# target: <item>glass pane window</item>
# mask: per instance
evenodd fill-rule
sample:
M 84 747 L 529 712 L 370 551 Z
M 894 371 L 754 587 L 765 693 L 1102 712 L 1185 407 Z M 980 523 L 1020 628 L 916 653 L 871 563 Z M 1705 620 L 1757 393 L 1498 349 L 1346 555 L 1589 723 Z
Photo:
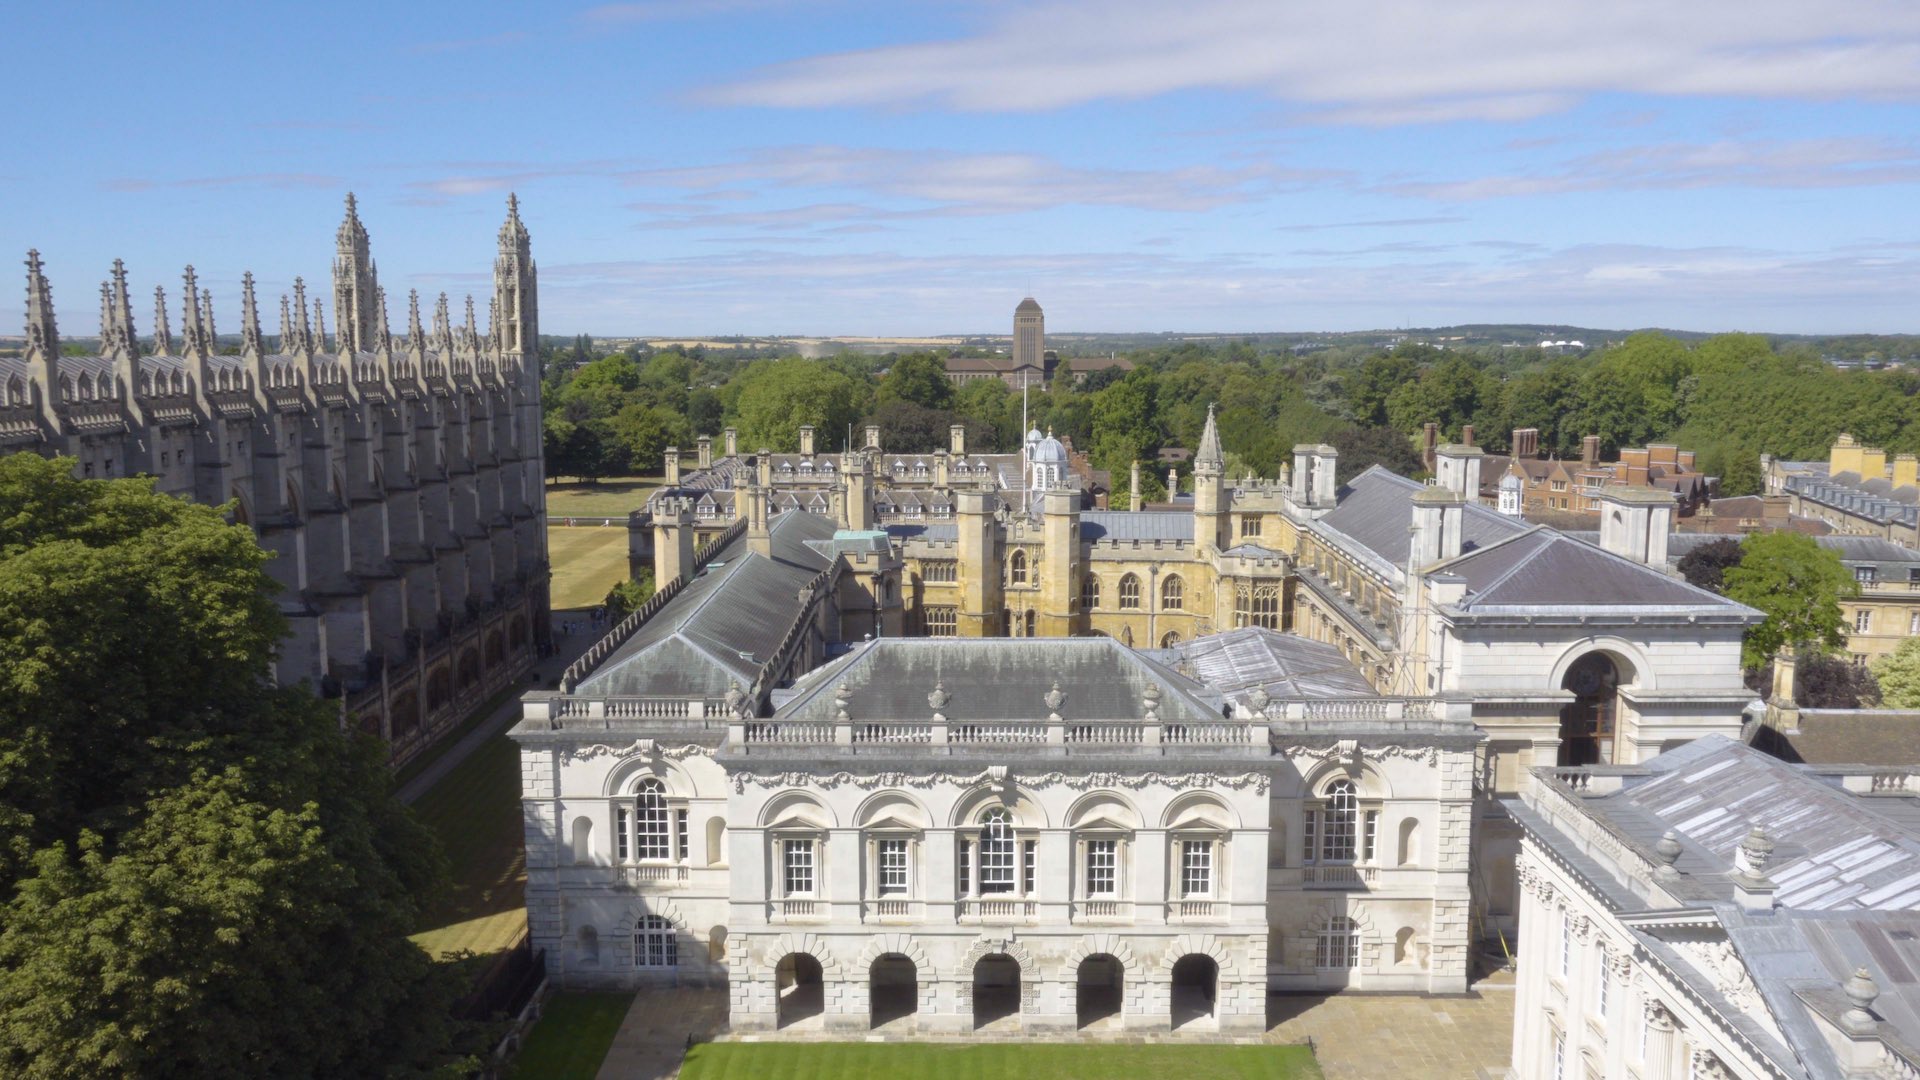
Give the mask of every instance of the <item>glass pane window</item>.
M 1595 1010 L 1597 1017 L 1603 1021 L 1607 1019 L 1609 1003 L 1610 983 L 1609 963 L 1606 949 L 1603 945 L 1598 952 L 1598 971 Z
M 1004 811 L 991 811 L 985 820 L 979 836 L 979 890 L 982 895 L 1014 893 L 1016 885 L 1016 845 L 1009 817 Z
M 646 780 L 638 788 L 635 810 L 637 849 L 638 858 L 665 860 L 671 858 L 670 837 L 671 832 L 663 785 L 658 780 Z
M 1088 896 L 1111 896 L 1115 894 L 1117 881 L 1117 840 L 1096 840 L 1086 842 L 1086 866 L 1085 891 Z
M 635 966 L 645 968 L 669 968 L 677 966 L 677 939 L 672 926 L 662 917 L 649 915 L 639 918 L 634 934 Z
M 1357 792 L 1351 781 L 1339 780 L 1327 788 L 1327 800 L 1321 817 L 1320 860 L 1324 862 L 1354 862 L 1357 850 L 1358 817 Z
M 676 810 L 675 824 L 676 824 L 675 840 L 676 858 L 681 862 L 687 861 L 689 854 L 688 823 L 689 811 L 685 809 Z
M 878 890 L 880 896 L 905 896 L 908 892 L 908 841 L 904 839 L 886 839 L 878 842 L 877 856 L 878 870 Z
M 1316 947 L 1316 966 L 1325 969 L 1351 968 L 1357 965 L 1359 957 L 1359 948 L 1357 927 L 1350 918 L 1338 916 L 1331 919 L 1321 932 Z
M 1037 841 L 1026 841 L 1023 845 L 1022 880 L 1022 894 L 1032 897 L 1037 891 Z
M 786 895 L 810 895 L 814 890 L 814 842 L 810 839 L 788 839 L 783 841 L 783 878 Z
M 632 819 L 632 811 L 624 806 L 616 809 L 615 816 L 614 838 L 616 859 L 621 862 L 627 861 L 631 856 L 630 842 Z
M 1181 896 L 1186 897 L 1203 897 L 1211 895 L 1213 844 L 1211 840 L 1188 840 L 1181 843 Z

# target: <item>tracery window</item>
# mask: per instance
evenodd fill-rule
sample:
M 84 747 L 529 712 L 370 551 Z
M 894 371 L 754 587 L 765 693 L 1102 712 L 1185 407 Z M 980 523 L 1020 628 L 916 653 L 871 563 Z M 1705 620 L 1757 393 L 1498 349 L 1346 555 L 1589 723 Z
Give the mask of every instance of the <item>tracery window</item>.
M 636 967 L 649 968 L 669 968 L 677 966 L 677 937 L 671 924 L 665 919 L 656 915 L 645 915 L 637 921 L 634 933 L 634 959 Z
M 1184 602 L 1184 589 L 1182 579 L 1177 575 L 1170 575 L 1162 581 L 1161 590 L 1162 608 L 1166 610 L 1182 610 Z
M 1118 588 L 1118 606 L 1122 609 L 1138 609 L 1140 605 L 1140 585 L 1138 577 L 1132 573 L 1128 573 L 1121 578 Z
M 1280 630 L 1281 614 L 1280 586 L 1276 584 L 1265 584 L 1253 585 L 1242 583 L 1235 588 L 1234 626 L 1238 627 L 1257 626 L 1274 630 Z
M 930 606 L 925 609 L 926 630 L 929 637 L 954 637 L 957 629 L 957 609 L 951 606 Z
M 944 582 L 948 583 L 957 581 L 957 562 L 950 560 L 925 561 L 922 565 L 924 580 L 928 582 Z
M 1081 602 L 1082 610 L 1091 611 L 1098 607 L 1101 601 L 1101 586 L 1098 576 L 1088 572 L 1083 578 L 1081 594 Z

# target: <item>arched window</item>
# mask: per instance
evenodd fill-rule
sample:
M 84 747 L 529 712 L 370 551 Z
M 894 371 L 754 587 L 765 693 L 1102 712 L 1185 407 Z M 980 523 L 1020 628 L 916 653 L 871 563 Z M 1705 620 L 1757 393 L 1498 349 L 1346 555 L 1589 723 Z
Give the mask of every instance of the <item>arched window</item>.
M 1162 636 L 1159 647 L 1163 649 L 1171 648 L 1177 645 L 1180 640 L 1180 636 L 1178 632 L 1170 631 Z
M 1184 592 L 1182 579 L 1177 575 L 1170 575 L 1162 582 L 1161 591 L 1161 598 L 1162 608 L 1166 610 L 1182 610 L 1184 605 Z
M 1362 806 L 1356 786 L 1349 780 L 1340 778 L 1327 786 L 1321 802 L 1306 811 L 1305 856 L 1308 862 L 1343 865 L 1373 862 L 1379 810 Z
M 1081 596 L 1081 605 L 1083 611 L 1091 611 L 1099 606 L 1101 599 L 1101 588 L 1099 578 L 1090 572 L 1083 577 Z
M 1316 967 L 1323 969 L 1343 969 L 1358 966 L 1359 958 L 1359 938 L 1356 925 L 1350 917 L 1336 916 L 1330 919 L 1319 935 L 1316 952 Z
M 1008 580 L 1010 585 L 1027 585 L 1029 577 L 1028 561 L 1024 551 L 1016 550 L 1011 555 L 1008 566 Z
M 1017 845 L 1010 816 L 1005 810 L 994 809 L 985 816 L 979 835 L 979 892 L 983 895 L 1010 894 L 1016 891 L 1018 879 L 1016 861 Z
M 640 860 L 666 860 L 672 857 L 671 823 L 666 802 L 664 786 L 657 779 L 647 779 L 636 788 L 635 818 L 635 850 Z
M 1140 583 L 1136 575 L 1129 573 L 1121 578 L 1118 589 L 1119 598 L 1118 605 L 1121 609 L 1138 609 L 1140 605 Z
M 1029 609 L 1025 613 L 1024 619 L 1025 623 L 1024 630 L 1024 636 L 1031 637 L 1035 636 L 1036 622 L 1036 613 L 1033 609 Z
M 637 921 L 634 933 L 634 950 L 635 966 L 643 968 L 671 968 L 677 966 L 677 939 L 674 929 L 666 919 L 655 915 L 645 915 Z

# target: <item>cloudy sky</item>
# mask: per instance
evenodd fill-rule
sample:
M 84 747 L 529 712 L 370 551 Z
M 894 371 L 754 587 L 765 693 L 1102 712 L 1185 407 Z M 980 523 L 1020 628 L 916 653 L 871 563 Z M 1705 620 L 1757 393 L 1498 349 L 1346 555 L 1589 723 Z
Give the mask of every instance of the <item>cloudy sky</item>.
M 576 6 L 478 1 L 455 4 L 18 5 L 6 16 L 17 102 L 0 121 L 11 154 L 0 170 L 0 250 L 43 252 L 66 328 L 93 333 L 98 282 L 120 256 L 144 294 L 194 263 L 236 329 L 239 274 L 250 268 L 270 292 L 327 275 L 343 193 L 355 190 L 389 293 L 484 290 L 506 192 L 518 191 L 541 269 L 543 330 L 604 334 L 895 334 L 1004 331 L 1021 294 L 1040 297 L 1053 330 L 1314 330 L 1500 321 L 1816 332 L 1920 332 L 1920 5 L 1907 0 L 1244 0 L 1035 0 L 1015 2 L 678 0 Z

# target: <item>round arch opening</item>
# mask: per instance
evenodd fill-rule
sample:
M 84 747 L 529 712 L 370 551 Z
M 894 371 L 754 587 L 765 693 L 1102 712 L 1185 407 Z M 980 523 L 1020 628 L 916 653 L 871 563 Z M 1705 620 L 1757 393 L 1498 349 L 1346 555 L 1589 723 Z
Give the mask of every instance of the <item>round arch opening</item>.
M 1172 972 L 1170 1001 L 1171 1013 L 1170 1020 L 1172 1028 L 1209 1028 L 1217 1025 L 1218 964 L 1210 955 L 1190 954 L 1180 958 L 1174 965 Z
M 1093 954 L 1081 961 L 1076 972 L 1076 1022 L 1079 1029 L 1117 1028 L 1122 1023 L 1124 990 L 1124 969 L 1119 960 L 1110 954 Z
M 782 1029 L 820 1017 L 824 1011 L 824 973 L 820 961 L 807 953 L 790 953 L 776 964 L 777 1027 Z
M 919 992 L 917 968 L 912 959 L 902 953 L 888 953 L 875 958 L 869 970 L 870 1026 L 877 1030 L 891 1024 L 910 1024 L 913 1016 L 917 1013 Z
M 1582 656 L 1569 667 L 1560 688 L 1573 694 L 1575 698 L 1560 709 L 1560 741 L 1556 764 L 1565 767 L 1612 763 L 1616 759 L 1620 686 L 1632 683 L 1633 671 L 1627 662 L 1605 651 L 1596 651 Z

